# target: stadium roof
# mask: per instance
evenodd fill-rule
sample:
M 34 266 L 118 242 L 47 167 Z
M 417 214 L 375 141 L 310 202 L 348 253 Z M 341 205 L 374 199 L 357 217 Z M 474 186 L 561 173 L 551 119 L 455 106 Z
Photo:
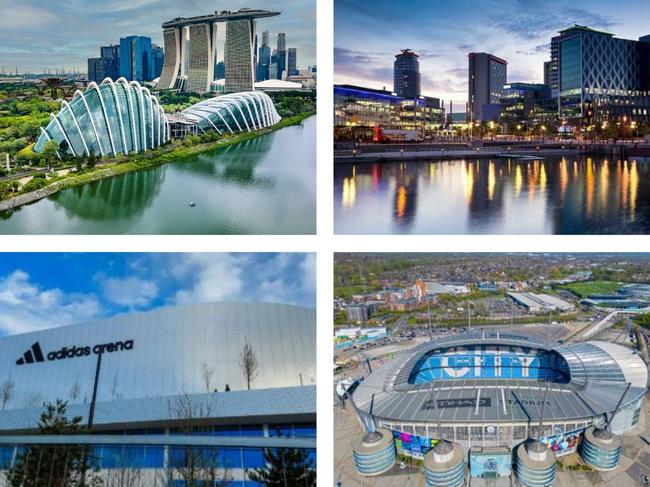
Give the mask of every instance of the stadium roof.
M 559 346 L 533 338 L 497 333 L 467 333 L 449 336 L 426 343 L 397 355 L 395 359 L 376 370 L 363 381 L 353 395 L 354 404 L 360 411 L 388 421 L 415 422 L 523 422 L 539 420 L 545 393 L 548 386 L 547 404 L 544 414 L 544 420 L 575 420 L 603 415 L 614 410 L 629 381 L 631 385 L 625 396 L 622 407 L 644 396 L 648 379 L 646 364 L 631 350 L 621 346 L 597 341 L 593 341 Z M 564 358 L 570 370 L 570 379 L 568 383 L 521 379 L 471 379 L 435 380 L 427 383 L 409 384 L 409 378 L 414 367 L 426 353 L 443 348 L 470 345 L 491 345 L 529 347 L 556 352 Z

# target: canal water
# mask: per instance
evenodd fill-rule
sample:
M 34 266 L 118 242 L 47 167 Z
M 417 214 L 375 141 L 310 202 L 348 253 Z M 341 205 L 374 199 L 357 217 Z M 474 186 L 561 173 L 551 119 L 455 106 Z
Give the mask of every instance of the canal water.
M 483 159 L 424 162 L 335 164 L 335 233 L 342 234 L 645 234 L 650 233 L 650 159 L 636 158 L 621 161 L 594 157 L 575 156 L 564 158 L 555 157 L 535 160 L 513 159 Z
M 313 234 L 316 230 L 316 116 L 304 120 L 300 126 L 292 126 L 237 144 L 186 158 L 151 169 L 121 175 L 66 190 L 47 198 L 9 212 L 0 213 L 0 233 L 8 234 Z

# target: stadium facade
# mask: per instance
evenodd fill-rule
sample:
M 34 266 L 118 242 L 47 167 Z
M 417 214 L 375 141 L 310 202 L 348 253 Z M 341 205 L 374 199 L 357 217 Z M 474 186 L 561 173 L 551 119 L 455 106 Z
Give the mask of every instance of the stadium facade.
M 129 82 L 122 77 L 116 81 L 106 78 L 100 84 L 90 83 L 85 92 L 77 90 L 70 103 L 64 100 L 58 115 L 51 114 L 51 120 L 45 128 L 41 128 L 41 135 L 34 146 L 34 152 L 40 153 L 49 140 L 55 141 L 58 147 L 58 155 L 88 156 L 92 153 L 100 157 L 145 152 L 169 141 L 173 131 L 171 125 L 176 114 L 168 116 L 148 89 L 135 81 Z M 281 120 L 270 97 L 262 91 L 233 93 L 200 101 L 179 113 L 184 118 L 196 123 L 196 131 L 203 133 L 210 130 L 231 134 L 256 130 L 274 125 Z
M 387 364 L 370 373 L 351 396 L 360 421 L 368 433 L 377 430 L 391 431 L 397 454 L 421 458 L 442 439 L 456 443 L 471 457 L 473 452 L 506 448 L 509 452 L 530 438 L 540 439 L 558 456 L 576 451 L 586 429 L 592 426 L 601 427 L 610 421 L 609 430 L 615 434 L 623 433 L 637 426 L 648 381 L 648 370 L 642 359 L 631 350 L 619 345 L 598 341 L 559 345 L 517 335 L 491 333 L 467 333 L 439 338 L 399 354 Z M 620 400 L 620 409 L 611 419 Z
M 264 449 L 268 447 L 307 449 L 314 460 L 316 443 L 316 319 L 314 309 L 279 304 L 232 302 L 186 305 L 118 316 L 86 324 L 61 327 L 25 334 L 0 338 L 0 383 L 9 380 L 15 385 L 14 393 L 0 413 L 0 470 L 10 467 L 21 447 L 21 443 L 38 437 L 25 437 L 36 430 L 43 403 L 67 399 L 69 416 L 81 416 L 84 425 L 88 424 L 94 388 L 96 393 L 91 441 L 95 441 L 94 452 L 102 472 L 117 468 L 140 469 L 151 476 L 164 472 L 185 435 L 194 436 L 219 454 L 218 467 L 227 468 L 234 482 L 247 480 L 246 471 L 264 467 Z M 241 353 L 246 343 L 251 345 L 259 366 L 249 390 L 240 365 Z

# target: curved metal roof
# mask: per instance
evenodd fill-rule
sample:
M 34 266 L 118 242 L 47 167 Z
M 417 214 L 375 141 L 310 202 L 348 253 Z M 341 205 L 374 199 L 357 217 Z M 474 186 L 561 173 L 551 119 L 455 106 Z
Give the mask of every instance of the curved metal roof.
M 547 420 L 566 420 L 588 418 L 609 413 L 614 410 L 629 381 L 631 385 L 624 398 L 622 407 L 644 396 L 649 373 L 644 362 L 632 351 L 619 345 L 595 341 L 563 345 L 557 345 L 534 338 L 519 335 L 490 332 L 486 333 L 466 333 L 440 338 L 400 353 L 389 363 L 377 369 L 364 380 L 354 393 L 353 400 L 358 410 L 389 421 L 420 422 L 440 421 L 445 422 L 510 422 L 539 420 L 545 391 L 548 386 L 547 404 L 544 416 Z M 414 367 L 425 355 L 438 349 L 470 345 L 492 345 L 534 348 L 558 353 L 565 359 L 570 371 L 570 380 L 566 383 L 526 379 L 470 379 L 436 380 L 423 384 L 410 384 L 408 379 Z

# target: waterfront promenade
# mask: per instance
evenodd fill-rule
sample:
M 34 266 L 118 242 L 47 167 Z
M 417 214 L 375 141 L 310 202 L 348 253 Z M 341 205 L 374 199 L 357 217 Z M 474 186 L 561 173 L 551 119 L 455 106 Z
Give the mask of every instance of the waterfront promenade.
M 464 142 L 409 143 L 401 144 L 339 144 L 334 153 L 334 163 L 374 162 L 393 162 L 403 160 L 440 160 L 489 157 L 538 158 L 590 154 L 614 158 L 639 157 L 650 157 L 650 143 L 637 140 L 633 141 L 607 141 L 589 142 L 572 140 L 560 141 L 546 140 L 507 141 L 488 141 L 476 140 Z

